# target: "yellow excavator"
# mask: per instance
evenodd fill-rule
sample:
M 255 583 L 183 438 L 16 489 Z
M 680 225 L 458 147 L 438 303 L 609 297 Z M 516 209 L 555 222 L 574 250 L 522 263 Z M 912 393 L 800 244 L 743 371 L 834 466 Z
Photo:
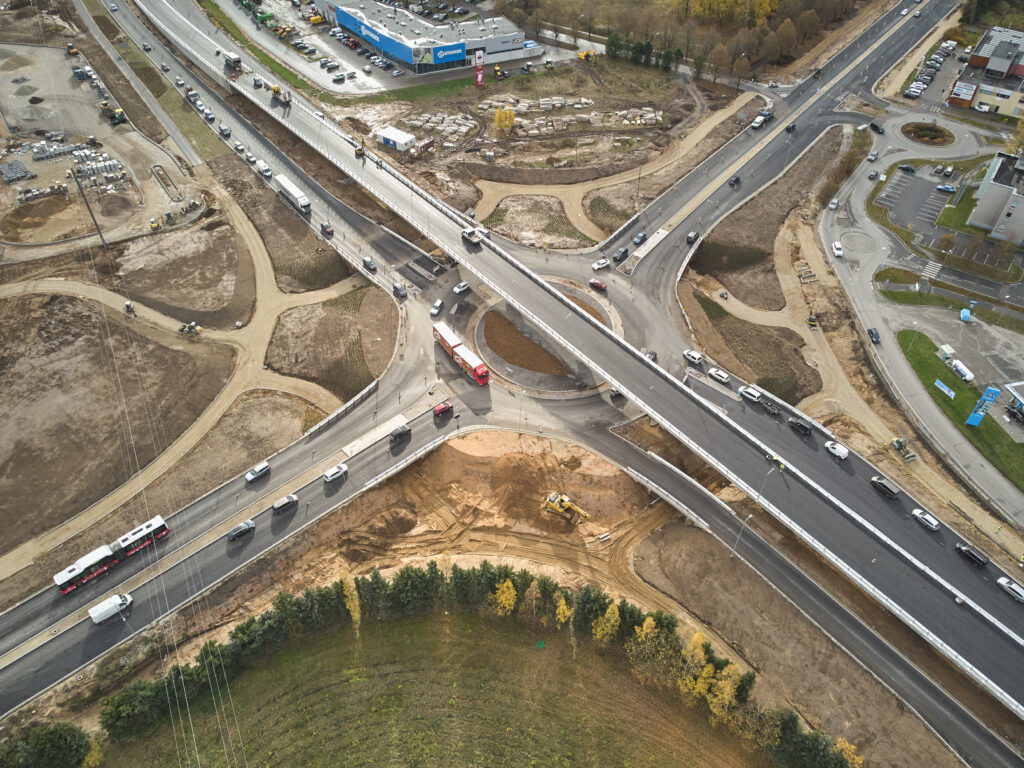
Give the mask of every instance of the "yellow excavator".
M 558 514 L 564 517 L 573 525 L 578 525 L 585 520 L 589 519 L 590 515 L 573 502 L 566 494 L 561 494 L 557 492 L 552 492 L 547 498 L 546 503 L 548 508 Z
M 586 62 L 593 62 L 596 58 L 596 52 L 592 50 L 588 50 L 586 51 L 579 51 L 577 54 L 579 59 Z

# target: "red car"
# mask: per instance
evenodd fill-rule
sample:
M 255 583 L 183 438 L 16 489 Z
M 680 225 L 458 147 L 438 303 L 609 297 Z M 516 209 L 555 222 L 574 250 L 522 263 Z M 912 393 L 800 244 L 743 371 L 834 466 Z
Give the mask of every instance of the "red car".
M 605 291 L 607 287 L 606 282 L 596 279 L 591 279 L 589 282 L 590 287 L 596 290 L 601 291 Z
M 448 413 L 453 410 L 453 405 L 451 401 L 447 400 L 438 404 L 433 407 L 433 416 L 436 418 Z

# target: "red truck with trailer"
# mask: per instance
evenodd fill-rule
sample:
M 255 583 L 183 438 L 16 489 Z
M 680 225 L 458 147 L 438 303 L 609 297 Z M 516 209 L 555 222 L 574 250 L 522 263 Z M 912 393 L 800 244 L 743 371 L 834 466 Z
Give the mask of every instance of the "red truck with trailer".
M 483 386 L 489 383 L 489 372 L 481 359 L 459 339 L 457 335 L 443 322 L 433 325 L 433 336 L 460 368 L 470 375 L 479 386 Z

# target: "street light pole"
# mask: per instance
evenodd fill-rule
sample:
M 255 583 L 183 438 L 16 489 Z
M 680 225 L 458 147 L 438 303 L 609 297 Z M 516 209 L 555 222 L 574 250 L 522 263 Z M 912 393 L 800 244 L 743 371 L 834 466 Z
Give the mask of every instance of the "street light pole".
M 766 483 L 769 476 L 778 468 L 772 467 L 766 474 L 762 482 L 762 484 L 758 492 L 756 499 L 756 503 L 760 504 L 760 500 Z
M 380 336 L 374 339 L 373 353 L 374 359 L 374 378 L 376 379 L 375 388 L 374 424 L 375 424 L 378 410 L 379 394 L 379 372 L 377 358 L 377 345 L 381 340 Z
M 744 529 L 749 521 L 753 516 L 753 512 L 746 517 L 742 523 L 735 542 L 732 548 L 730 555 L 730 559 L 734 557 L 736 552 L 736 548 L 738 545 L 742 534 Z

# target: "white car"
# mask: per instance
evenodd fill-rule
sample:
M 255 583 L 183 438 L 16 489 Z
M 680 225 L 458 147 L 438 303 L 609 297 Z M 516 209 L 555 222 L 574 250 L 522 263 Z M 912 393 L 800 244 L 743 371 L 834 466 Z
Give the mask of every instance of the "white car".
M 909 12 L 909 9 L 903 9 L 900 15 L 903 16 L 907 16 Z
M 176 86 L 181 87 L 185 86 L 184 85 L 184 80 L 180 76 L 176 76 L 175 78 L 175 82 Z
M 317 111 L 312 114 L 318 119 L 322 120 L 326 119 L 324 113 Z
M 701 365 L 703 358 L 702 354 L 695 350 L 691 350 L 684 350 L 683 355 L 689 362 L 696 366 Z
M 251 152 L 246 152 L 245 157 L 246 161 L 251 164 L 255 163 L 257 159 Z
M 997 584 L 1014 599 L 1019 602 L 1024 602 L 1024 588 L 1009 578 L 1007 577 L 1001 577 L 997 579 Z
M 740 386 L 737 391 L 740 396 L 754 403 L 759 403 L 762 397 L 761 393 L 753 387 L 745 386 Z
M 462 281 L 453 288 L 453 292 L 457 294 L 461 294 L 469 290 L 470 287 L 468 281 Z
M 250 483 L 259 478 L 262 477 L 270 472 L 270 466 L 268 462 L 264 460 L 250 469 L 245 475 L 245 482 Z
M 938 531 L 940 526 L 937 519 L 923 510 L 916 508 L 912 510 L 912 516 L 924 527 L 932 531 Z
M 607 258 L 603 258 L 596 261 L 592 264 L 592 270 L 597 271 L 609 267 L 610 263 Z
M 245 152 L 245 146 L 240 142 L 236 141 L 233 147 L 236 152 L 241 153 Z
M 435 318 L 440 312 L 443 306 L 443 300 L 438 298 L 433 304 L 430 310 L 430 315 Z
M 837 241 L 832 243 L 832 250 L 834 257 L 839 258 L 843 258 L 843 247 L 840 242 Z
M 326 471 L 323 476 L 323 480 L 328 483 L 346 476 L 348 472 L 347 464 L 339 463 Z
M 730 383 L 730 377 L 727 373 L 716 367 L 711 367 L 708 371 L 708 375 L 715 380 L 726 385 Z
M 839 205 L 838 199 L 832 199 L 828 205 L 828 210 L 833 211 L 837 209 Z
M 399 77 L 404 75 L 405 71 L 401 69 L 395 69 L 392 73 L 392 77 Z
M 833 441 L 825 441 L 824 446 L 831 454 L 840 459 L 846 459 L 849 454 L 849 449 L 837 442 Z

